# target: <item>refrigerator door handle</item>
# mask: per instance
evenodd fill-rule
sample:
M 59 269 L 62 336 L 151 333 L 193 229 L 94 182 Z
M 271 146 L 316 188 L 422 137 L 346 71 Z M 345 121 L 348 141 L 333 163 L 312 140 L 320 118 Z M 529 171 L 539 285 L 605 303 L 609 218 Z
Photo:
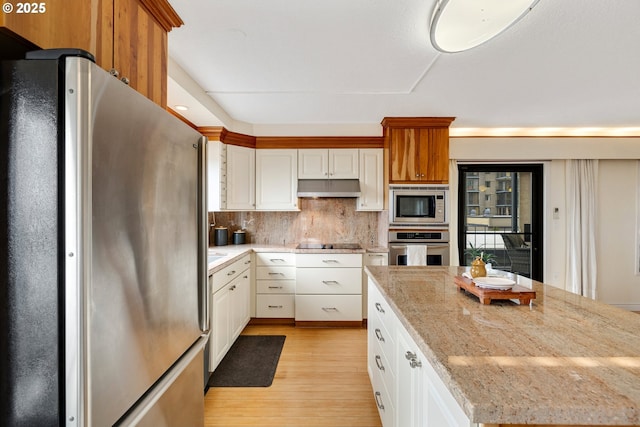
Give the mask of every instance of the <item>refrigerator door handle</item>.
M 210 292 L 209 287 L 207 257 L 208 245 L 208 223 L 207 200 L 207 138 L 202 136 L 199 145 L 199 154 L 198 158 L 199 168 L 199 173 L 198 177 L 199 185 L 198 210 L 198 241 L 199 245 L 198 256 L 198 287 L 199 309 L 199 324 L 202 332 L 207 333 L 210 329 L 209 301 Z

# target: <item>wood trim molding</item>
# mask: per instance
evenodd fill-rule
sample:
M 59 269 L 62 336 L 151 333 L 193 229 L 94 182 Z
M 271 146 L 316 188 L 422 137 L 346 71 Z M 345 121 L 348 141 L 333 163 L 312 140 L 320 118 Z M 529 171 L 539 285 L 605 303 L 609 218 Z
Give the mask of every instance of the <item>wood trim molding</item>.
M 197 126 L 172 109 L 166 106 L 166 110 L 175 117 L 194 129 L 198 130 Z
M 224 128 L 220 126 L 207 126 L 203 127 L 196 127 L 196 130 L 206 137 L 210 140 L 213 140 L 220 141 L 221 134 Z
M 383 137 L 353 136 L 338 136 L 316 137 L 294 137 L 256 137 L 256 148 L 261 149 L 270 149 L 287 148 L 291 149 L 318 148 L 382 148 L 384 143 Z
M 380 124 L 385 128 L 422 128 L 445 127 L 449 127 L 451 123 L 455 120 L 455 117 L 385 117 Z
M 165 31 L 169 32 L 174 28 L 181 27 L 184 23 L 167 0 L 138 0 L 149 12 Z
M 251 148 L 256 148 L 256 137 L 244 134 L 229 131 L 225 128 L 222 128 L 220 135 L 220 141 L 226 144 L 234 145 L 239 146 Z

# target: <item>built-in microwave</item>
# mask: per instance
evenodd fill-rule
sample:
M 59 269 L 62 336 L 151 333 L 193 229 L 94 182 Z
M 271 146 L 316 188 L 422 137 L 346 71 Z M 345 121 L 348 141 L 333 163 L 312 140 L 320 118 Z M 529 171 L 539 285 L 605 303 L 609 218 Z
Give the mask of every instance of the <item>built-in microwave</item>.
M 390 186 L 389 209 L 389 221 L 391 225 L 419 225 L 448 224 L 447 206 L 448 204 L 448 187 L 444 186 Z

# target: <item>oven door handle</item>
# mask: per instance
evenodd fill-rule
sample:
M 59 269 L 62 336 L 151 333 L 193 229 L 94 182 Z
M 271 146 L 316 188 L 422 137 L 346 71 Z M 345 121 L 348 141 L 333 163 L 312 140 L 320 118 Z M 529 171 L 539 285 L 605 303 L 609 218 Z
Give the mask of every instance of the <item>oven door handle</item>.
M 427 244 L 427 250 L 432 249 L 447 249 L 449 248 L 449 244 Z

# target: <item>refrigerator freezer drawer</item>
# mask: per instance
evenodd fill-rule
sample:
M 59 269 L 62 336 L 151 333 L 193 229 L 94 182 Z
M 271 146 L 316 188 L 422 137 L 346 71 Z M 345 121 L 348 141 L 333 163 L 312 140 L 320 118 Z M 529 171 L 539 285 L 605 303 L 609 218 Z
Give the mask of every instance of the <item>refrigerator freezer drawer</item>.
M 208 337 L 202 336 L 190 349 L 163 377 L 145 397 L 137 403 L 128 416 L 116 424 L 120 426 L 153 427 L 196 426 L 204 426 L 204 399 L 202 387 L 202 381 L 204 358 L 204 347 L 208 341 Z

